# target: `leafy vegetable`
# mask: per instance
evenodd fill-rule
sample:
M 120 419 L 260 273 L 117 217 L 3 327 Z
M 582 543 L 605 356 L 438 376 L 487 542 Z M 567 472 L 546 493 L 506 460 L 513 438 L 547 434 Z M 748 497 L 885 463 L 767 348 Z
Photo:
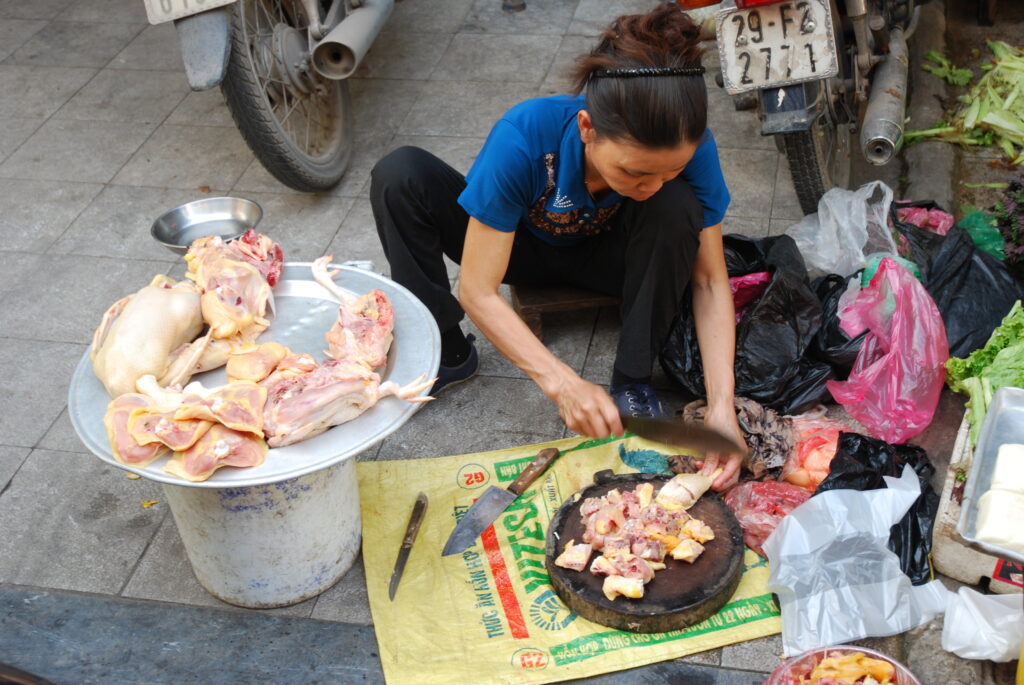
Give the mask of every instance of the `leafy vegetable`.
M 937 51 L 932 50 L 925 55 L 925 59 L 935 63 L 935 65 L 924 63 L 921 68 L 945 80 L 952 85 L 961 86 L 966 86 L 974 76 L 970 70 L 956 68 L 954 64 Z
M 960 104 L 947 120 L 927 129 L 904 132 L 906 142 L 929 138 L 967 145 L 989 145 L 998 147 L 1016 165 L 1024 164 L 1024 51 L 1000 41 L 986 41 L 994 56 L 990 62 L 982 67 L 984 73 L 965 95 L 958 98 Z M 932 51 L 925 56 L 936 65 L 924 64 L 922 68 L 945 79 L 953 85 L 967 85 L 973 76 L 969 70 L 959 69 L 941 55 Z
M 992 334 L 984 347 L 974 351 L 965 358 L 950 358 L 946 363 L 947 383 L 952 390 L 970 395 L 967 407 L 971 425 L 970 439 L 973 446 L 994 393 L 1001 387 L 1013 387 L 1024 386 L 1024 309 L 1018 300 L 1003 320 L 1001 324 Z
M 1001 201 L 997 203 L 993 209 L 996 220 L 995 225 L 1004 239 L 1004 251 L 1008 268 L 1019 278 L 1024 278 L 1024 171 L 1011 180 L 1003 194 Z

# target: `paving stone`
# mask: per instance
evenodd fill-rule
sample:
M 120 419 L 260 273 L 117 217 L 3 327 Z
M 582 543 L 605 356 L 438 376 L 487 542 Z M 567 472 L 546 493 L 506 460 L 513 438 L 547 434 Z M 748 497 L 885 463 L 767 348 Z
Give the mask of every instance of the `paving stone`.
M 786 219 L 771 219 L 769 223 L 769 235 L 774 236 L 782 235 L 798 220 Z
M 33 0 L 29 2 L 22 0 L 0 0 L 0 18 L 9 19 L 52 19 L 60 12 L 71 4 L 75 0 Z
M 0 251 L 0 301 L 7 291 L 17 285 L 25 275 L 31 273 L 35 266 L 42 257 L 38 254 L 30 253 Z
M 6 338 L 0 354 L 0 416 L 4 417 L 4 443 L 13 446 L 34 447 L 66 405 L 68 383 L 74 368 L 87 348 L 83 345 Z M 17 331 L 5 325 L 0 325 L 6 336 Z M 0 311 L 5 308 L 0 301 Z
M 312 261 L 326 253 L 328 244 L 334 236 L 353 203 L 352 199 L 309 194 L 261 193 L 245 192 L 235 194 L 257 202 L 263 208 L 263 218 L 258 228 L 281 244 L 285 252 L 285 261 Z
M 396 132 L 427 85 L 424 81 L 415 80 L 381 79 L 369 78 L 348 78 L 353 105 L 355 129 L 359 131 L 381 132 L 386 131 Z
M 190 91 L 185 98 L 179 102 L 167 119 L 167 123 L 183 125 L 231 127 L 235 125 L 223 94 L 219 87 L 203 91 Z M 184 75 L 179 73 L 178 78 L 184 86 L 184 91 L 188 90 L 187 79 Z
M 439 400 L 428 403 L 401 428 L 385 439 L 377 456 L 378 460 L 423 458 L 473 453 L 547 441 L 562 438 L 562 424 L 554 407 L 532 381 L 526 380 L 478 376 L 470 381 L 447 389 Z
M 236 128 L 220 127 L 191 127 L 165 123 L 157 129 L 115 176 L 113 182 L 119 185 L 147 186 L 191 189 L 232 187 L 254 158 Z
M 772 197 L 775 190 L 778 152 L 766 150 L 742 150 L 722 145 L 731 145 L 731 136 L 723 132 L 716 135 L 721 165 L 732 200 L 727 212 L 733 215 L 752 218 L 767 218 L 771 217 Z
M 144 479 L 133 481 L 92 455 L 33 450 L 0 498 L 0 527 L 6 532 L 0 538 L 0 582 L 93 592 L 116 593 L 123 586 L 136 562 L 167 512 L 165 506 L 142 507 L 140 501 L 159 500 L 161 491 L 157 485 Z
M 746 641 L 723 647 L 721 651 L 721 665 L 725 667 L 765 672 L 769 672 L 781 663 L 783 651 L 781 635 L 773 635 L 767 637 Z
M 156 25 L 148 26 L 129 43 L 105 66 L 109 68 L 122 69 L 184 71 L 180 49 L 180 42 L 172 21 Z
M 370 172 L 374 166 L 389 148 L 390 143 L 394 136 L 390 131 L 358 131 L 356 135 L 353 152 L 347 169 L 341 180 L 333 187 L 324 192 L 329 195 L 339 197 L 367 197 Z M 232 193 L 239 194 L 256 191 L 277 192 L 289 192 L 289 189 L 268 172 L 259 160 L 253 160 L 232 189 Z
M 610 381 L 613 369 L 621 324 L 621 318 L 617 307 L 603 307 L 600 311 L 593 333 L 581 376 L 589 381 L 602 385 L 607 385 Z
M 122 24 L 105 21 L 97 22 L 67 21 L 52 21 L 44 30 L 36 33 L 12 54 L 11 58 L 15 64 L 84 67 L 103 67 L 143 30 L 144 23 Z
M 489 0 L 476 0 L 460 28 L 459 33 L 515 34 L 526 35 L 537 35 L 544 34 L 562 36 L 571 22 L 579 0 L 547 0 L 543 2 L 527 2 L 527 10 L 519 12 L 507 12 L 502 10 L 502 2 Z
M 40 118 L 32 118 L 30 119 L 0 119 L 0 162 L 2 162 L 38 129 L 44 120 Z
M 121 257 L 130 259 L 172 262 L 180 261 L 181 257 L 156 242 L 149 233 L 153 222 L 162 214 L 182 204 L 199 199 L 227 194 L 216 190 L 205 193 L 194 190 L 107 185 L 78 216 L 52 248 L 52 252 L 59 254 L 73 254 L 100 257 Z
M 713 74 L 709 73 L 706 78 L 708 101 L 707 124 L 716 136 L 716 141 L 720 147 L 726 145 L 731 148 L 740 148 L 754 150 L 764 150 L 778 153 L 773 136 L 761 136 L 761 123 L 755 111 L 736 111 L 732 96 L 714 83 Z
M 87 344 L 107 308 L 119 299 L 147 285 L 156 274 L 167 272 L 167 262 L 93 258 L 63 255 L 44 256 L 38 261 L 36 269 L 11 288 L 0 302 L 0 328 L 6 336 L 26 340 L 46 340 L 58 342 Z
M 116 122 L 59 120 L 52 119 L 44 124 L 15 152 L 0 166 L 0 176 L 10 178 L 25 178 L 56 181 L 106 182 L 111 179 L 153 131 L 154 124 L 135 122 L 130 128 Z
M 435 155 L 464 175 L 468 173 L 486 139 L 480 138 L 445 136 L 411 136 L 399 135 L 392 140 L 390 150 L 396 149 L 403 146 L 410 145 L 422 148 Z
M 541 95 L 550 95 L 568 93 L 572 90 L 571 73 L 575 59 L 579 56 L 587 53 L 594 47 L 595 39 L 589 36 L 579 36 L 567 35 L 562 37 L 556 53 L 541 87 Z
M 46 21 L 39 20 L 5 19 L 0 25 L 0 60 L 5 59 L 34 35 L 38 31 L 47 25 Z
M 391 30 L 386 26 L 386 30 L 381 32 L 354 75 L 360 78 L 408 79 L 425 80 L 430 77 L 431 72 L 442 56 L 451 40 L 451 36 L 414 31 L 399 31 Z
M 318 597 L 310 618 L 331 621 L 335 621 L 358 625 L 373 625 L 367 593 L 365 569 L 361 553 L 350 570 L 332 587 Z M 381 582 L 389 582 L 390 578 L 377 580 Z
M 425 135 L 486 137 L 493 125 L 510 108 L 517 103 L 538 95 L 537 87 L 526 84 L 503 84 L 497 83 L 444 81 L 433 83 L 429 91 L 425 92 L 398 132 L 404 135 Z
M 0 179 L 0 205 L 5 209 L 0 215 L 0 233 L 4 238 L 3 249 L 42 252 L 54 243 L 71 223 L 103 188 L 101 184 L 38 181 L 34 180 Z
M 74 21 L 143 24 L 147 23 L 148 19 L 144 3 L 134 2 L 127 3 L 123 0 L 78 0 L 60 14 L 63 20 Z
M 0 492 L 2 492 L 8 485 L 15 473 L 20 467 L 31 450 L 26 447 L 19 447 L 4 445 L 0 445 Z
M 775 185 L 771 201 L 771 219 L 784 219 L 796 222 L 803 218 L 804 213 L 800 206 L 786 156 L 782 154 L 777 154 L 777 168 L 774 178 Z
M 186 79 L 181 73 L 106 69 L 101 71 L 54 115 L 58 119 L 93 120 L 117 122 L 142 122 L 161 124 L 189 92 Z
M 614 19 L 622 15 L 646 13 L 653 9 L 654 3 L 649 0 L 580 0 L 567 33 L 573 35 L 597 36 L 607 28 Z
M 242 611 L 177 606 L 171 604 L 90 596 L 73 593 L 0 586 L 0 647 L 6 662 L 56 682 L 83 684 L 119 684 L 208 682 L 220 685 L 246 685 L 257 682 L 272 682 L 279 685 L 304 685 L 357 682 L 384 685 L 374 634 L 369 627 L 316 621 Z
M 403 0 L 395 3 L 394 9 L 385 26 L 387 31 L 411 31 L 435 34 L 450 34 L 458 31 L 474 0 Z M 379 36 L 375 45 L 383 40 Z
M 760 238 L 767 237 L 772 234 L 770 230 L 770 221 L 763 217 L 758 218 L 738 217 L 727 214 L 724 219 L 722 231 L 723 235 L 728 234 L 738 234 L 753 238 Z
M 46 432 L 38 442 L 37 447 L 41 449 L 69 452 L 88 453 L 87 449 L 78 436 L 69 418 L 66 405 Z
M 4 97 L 0 99 L 0 119 L 30 119 L 47 118 L 60 108 L 67 100 L 97 73 L 97 69 L 83 68 L 66 68 L 4 65 L 0 65 L 0 92 L 4 92 Z
M 557 50 L 557 46 L 548 35 L 494 35 L 458 34 L 453 39 L 440 61 L 431 74 L 432 80 L 487 81 L 506 83 L 529 83 L 539 85 L 546 75 Z
M 390 269 L 378 236 L 369 200 L 359 198 L 352 201 L 352 205 L 324 253 L 333 254 L 335 262 L 354 261 L 367 261 L 372 262 L 374 272 L 390 275 Z
M 708 685 L 761 685 L 768 674 L 704 666 L 686 663 L 683 659 L 653 664 L 633 669 L 625 670 L 599 676 L 573 681 L 590 685 L 648 685 L 652 683 Z
M 315 604 L 315 598 L 291 606 L 258 610 L 241 609 L 221 601 L 201 586 L 195 577 L 186 551 L 178 533 L 172 514 L 168 510 L 166 516 L 121 593 L 124 597 L 172 602 L 198 607 L 233 608 L 253 614 L 288 616 L 308 618 Z M 153 499 L 159 499 L 164 495 L 161 487 Z
M 973 685 L 992 681 L 985 678 L 986 662 L 962 659 L 941 649 L 941 640 L 943 621 L 941 617 L 923 626 L 908 632 L 906 636 L 905 655 L 902 661 L 918 678 L 923 683 L 941 683 L 945 685 Z M 1013 681 L 1006 680 L 1007 685 Z

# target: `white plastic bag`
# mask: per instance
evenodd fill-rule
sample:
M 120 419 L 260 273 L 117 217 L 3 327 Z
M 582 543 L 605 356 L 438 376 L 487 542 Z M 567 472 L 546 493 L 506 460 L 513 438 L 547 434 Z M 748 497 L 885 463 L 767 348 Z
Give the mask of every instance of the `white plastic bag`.
M 1024 609 L 1020 595 L 1015 594 L 1005 595 L 985 595 L 962 586 L 956 595 L 951 594 L 947 607 L 942 636 L 942 648 L 963 658 L 1008 662 L 1018 658 L 1021 643 L 1024 638 Z
M 841 188 L 832 188 L 820 199 L 817 213 L 808 215 L 785 231 L 795 240 L 812 278 L 832 273 L 847 276 L 867 266 L 865 255 L 880 252 L 895 254 L 897 250 L 888 225 L 888 218 L 893 192 L 884 182 L 873 181 L 854 191 Z
M 920 486 L 914 470 L 908 464 L 900 478 L 884 477 L 888 488 L 864 491 L 832 490 L 814 496 L 785 517 L 763 546 L 771 568 L 767 589 L 778 594 L 782 613 L 783 650 L 788 657 L 822 646 L 843 644 L 857 639 L 898 634 L 929 621 L 943 612 L 949 593 L 939 580 L 915 587 L 900 568 L 898 557 L 886 547 L 892 525 L 898 522 L 920 495 Z

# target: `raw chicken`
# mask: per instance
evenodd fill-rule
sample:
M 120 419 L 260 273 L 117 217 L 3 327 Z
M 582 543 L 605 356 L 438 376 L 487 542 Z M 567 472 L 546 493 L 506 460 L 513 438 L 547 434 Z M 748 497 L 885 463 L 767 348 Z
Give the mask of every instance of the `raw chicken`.
M 154 402 L 152 398 L 142 394 L 127 393 L 118 396 L 110 402 L 104 416 L 104 421 L 113 456 L 116 461 L 128 465 L 144 467 L 168 453 L 168 447 L 159 443 L 140 445 L 132 438 L 128 428 L 129 417 L 134 410 L 150 407 Z
M 128 417 L 127 429 L 132 438 L 139 446 L 155 443 L 161 443 L 175 451 L 184 451 L 196 443 L 212 426 L 214 422 L 198 419 L 187 419 L 179 420 L 175 418 L 175 411 L 160 411 L 158 406 L 134 409 Z
M 174 360 L 174 352 L 194 339 L 202 329 L 203 321 L 200 308 L 200 293 L 191 283 L 174 281 L 163 275 L 157 275 L 151 283 L 133 295 L 118 301 L 108 309 L 94 334 L 90 354 L 94 372 L 112 398 L 134 392 L 136 381 L 148 373 L 162 379 Z
M 574 540 L 570 540 L 565 546 L 563 553 L 556 558 L 555 565 L 577 571 L 582 571 L 586 566 L 592 551 L 591 545 L 583 543 L 576 545 Z
M 280 277 L 283 266 L 283 249 L 270 238 L 257 232 L 250 228 L 246 233 L 237 239 L 229 242 L 228 246 L 240 254 L 243 260 L 255 266 L 261 273 L 271 287 L 275 286 Z
M 671 555 L 673 559 L 687 562 L 692 564 L 700 554 L 704 551 L 704 547 L 698 541 L 688 538 L 684 538 L 674 548 Z
M 697 501 L 711 486 L 712 479 L 699 474 L 678 474 L 664 485 L 654 500 L 669 512 L 688 509 L 694 505 Z
M 218 469 L 225 466 L 246 467 L 258 466 L 263 463 L 268 448 L 265 441 L 251 434 L 236 431 L 216 423 L 195 445 L 183 452 L 176 452 L 164 468 L 165 472 L 193 482 L 206 480 Z
M 161 388 L 153 376 L 144 376 L 137 384 L 138 390 L 155 400 L 155 413 L 169 412 L 175 420 L 200 419 L 221 424 L 229 428 L 263 437 L 263 415 L 267 394 L 266 387 L 247 381 L 238 381 L 214 388 L 207 388 L 198 382 L 191 383 L 179 392 L 175 387 Z
M 602 588 L 604 594 L 609 601 L 612 601 L 620 595 L 631 598 L 639 598 L 643 597 L 643 581 L 637 578 L 628 578 L 618 575 L 609 575 L 604 579 Z
M 201 290 L 201 305 L 203 318 L 210 327 L 213 339 L 233 339 L 238 342 L 253 342 L 270 324 L 265 317 L 268 307 L 273 308 L 271 287 L 261 271 L 243 258 L 239 251 L 233 249 L 220 238 L 213 236 L 198 239 L 192 243 L 185 257 L 188 264 L 188 276 Z
M 332 280 L 337 271 L 326 270 L 334 255 L 327 255 L 315 260 L 312 269 L 314 279 L 340 301 L 337 321 L 325 335 L 329 348 L 325 353 L 334 359 L 354 361 L 373 369 L 386 365 L 388 351 L 393 340 L 394 314 L 392 306 L 386 295 L 378 289 L 359 297 L 355 297 L 341 289 Z
M 347 360 L 329 360 L 307 372 L 295 367 L 309 355 L 293 355 L 282 360 L 282 365 L 291 363 L 284 370 L 280 367 L 260 384 L 269 390 L 264 415 L 264 429 L 271 447 L 281 447 L 318 435 L 333 426 L 352 420 L 374 405 L 381 398 L 390 394 L 410 402 L 425 402 L 434 398 L 415 396 L 432 385 L 433 380 L 426 380 L 422 376 L 404 387 L 389 381 L 381 383 L 379 376 L 362 364 Z
M 266 342 L 246 351 L 231 355 L 227 361 L 226 370 L 228 381 L 243 380 L 258 383 L 270 375 L 281 361 L 292 352 L 288 348 L 276 342 Z

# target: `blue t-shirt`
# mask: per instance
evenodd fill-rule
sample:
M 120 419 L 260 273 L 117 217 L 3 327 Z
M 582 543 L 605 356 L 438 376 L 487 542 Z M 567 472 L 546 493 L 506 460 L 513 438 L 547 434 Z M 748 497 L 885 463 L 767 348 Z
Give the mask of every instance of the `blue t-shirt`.
M 609 229 L 609 223 L 625 198 L 612 190 L 596 202 L 584 186 L 584 147 L 578 128 L 577 113 L 586 106 L 584 96 L 559 95 L 525 101 L 513 107 L 494 126 L 467 176 L 467 184 L 458 201 L 469 215 L 489 226 L 508 233 L 524 226 L 547 242 L 554 244 L 570 244 Z M 721 223 L 730 199 L 721 169 L 714 137 L 708 129 L 681 175 L 693 189 L 702 206 L 705 227 Z

